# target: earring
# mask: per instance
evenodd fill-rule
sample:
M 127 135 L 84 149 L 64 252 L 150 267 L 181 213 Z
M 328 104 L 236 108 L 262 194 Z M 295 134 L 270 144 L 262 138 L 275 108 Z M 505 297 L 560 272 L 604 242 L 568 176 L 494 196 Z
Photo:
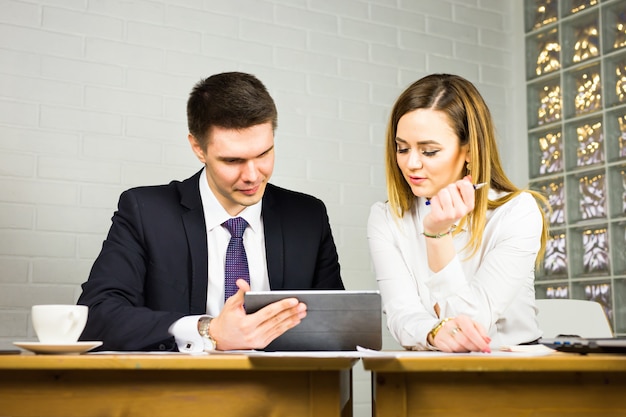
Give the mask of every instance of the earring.
M 466 169 L 468 173 L 471 171 L 471 166 L 470 162 L 467 162 L 466 165 Z

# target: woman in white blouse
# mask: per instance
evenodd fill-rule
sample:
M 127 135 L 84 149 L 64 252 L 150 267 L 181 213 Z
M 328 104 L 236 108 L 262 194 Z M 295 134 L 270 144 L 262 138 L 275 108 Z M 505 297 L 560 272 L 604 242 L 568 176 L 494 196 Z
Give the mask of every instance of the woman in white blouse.
M 478 91 L 469 81 L 455 75 L 434 74 L 416 81 L 401 94 L 393 107 L 386 135 L 386 166 L 388 201 L 373 204 L 368 223 L 368 240 L 389 329 L 396 340 L 407 349 L 437 349 L 448 352 L 490 351 L 491 347 L 532 343 L 541 336 L 536 319 L 534 284 L 534 266 L 544 252 L 548 229 L 547 220 L 539 204 L 546 204 L 545 198 L 533 191 L 518 189 L 505 175 L 497 149 L 495 131 L 489 110 Z M 486 183 L 482 188 L 475 185 Z

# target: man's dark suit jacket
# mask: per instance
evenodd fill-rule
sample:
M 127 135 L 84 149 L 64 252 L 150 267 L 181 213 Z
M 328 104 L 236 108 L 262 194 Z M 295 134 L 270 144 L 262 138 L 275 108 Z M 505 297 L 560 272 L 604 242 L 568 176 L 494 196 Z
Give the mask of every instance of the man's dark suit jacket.
M 170 325 L 185 315 L 206 314 L 208 263 L 207 236 L 199 187 L 199 172 L 183 182 L 174 181 L 167 185 L 134 188 L 124 192 L 121 196 L 107 238 L 86 282 L 82 286 L 83 291 L 77 303 L 89 306 L 88 322 L 80 340 L 104 341 L 101 350 L 177 350 L 174 338 L 167 333 Z M 267 264 L 271 289 L 344 289 L 340 274 L 340 268 L 325 206 L 322 201 L 308 195 L 287 190 L 268 184 L 263 198 L 262 217 L 264 226 Z

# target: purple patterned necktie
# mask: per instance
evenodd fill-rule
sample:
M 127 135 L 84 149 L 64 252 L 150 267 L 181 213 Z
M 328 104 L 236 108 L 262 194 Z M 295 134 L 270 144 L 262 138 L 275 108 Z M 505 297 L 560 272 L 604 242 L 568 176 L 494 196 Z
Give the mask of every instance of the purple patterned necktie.
M 230 231 L 231 237 L 226 251 L 225 268 L 225 300 L 237 292 L 238 288 L 236 284 L 237 279 L 243 279 L 250 283 L 248 264 L 245 250 L 243 242 L 243 234 L 248 224 L 242 217 L 232 218 L 221 224 Z

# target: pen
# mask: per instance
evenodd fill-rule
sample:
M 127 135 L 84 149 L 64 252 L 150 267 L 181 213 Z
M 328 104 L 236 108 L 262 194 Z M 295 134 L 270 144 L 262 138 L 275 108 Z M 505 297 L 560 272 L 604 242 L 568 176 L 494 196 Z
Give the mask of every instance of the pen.
M 486 182 L 482 182 L 484 183 L 474 184 L 473 187 L 476 191 L 477 190 L 484 187 L 485 186 L 489 184 Z M 428 205 L 430 205 L 430 200 L 427 200 L 425 204 Z

